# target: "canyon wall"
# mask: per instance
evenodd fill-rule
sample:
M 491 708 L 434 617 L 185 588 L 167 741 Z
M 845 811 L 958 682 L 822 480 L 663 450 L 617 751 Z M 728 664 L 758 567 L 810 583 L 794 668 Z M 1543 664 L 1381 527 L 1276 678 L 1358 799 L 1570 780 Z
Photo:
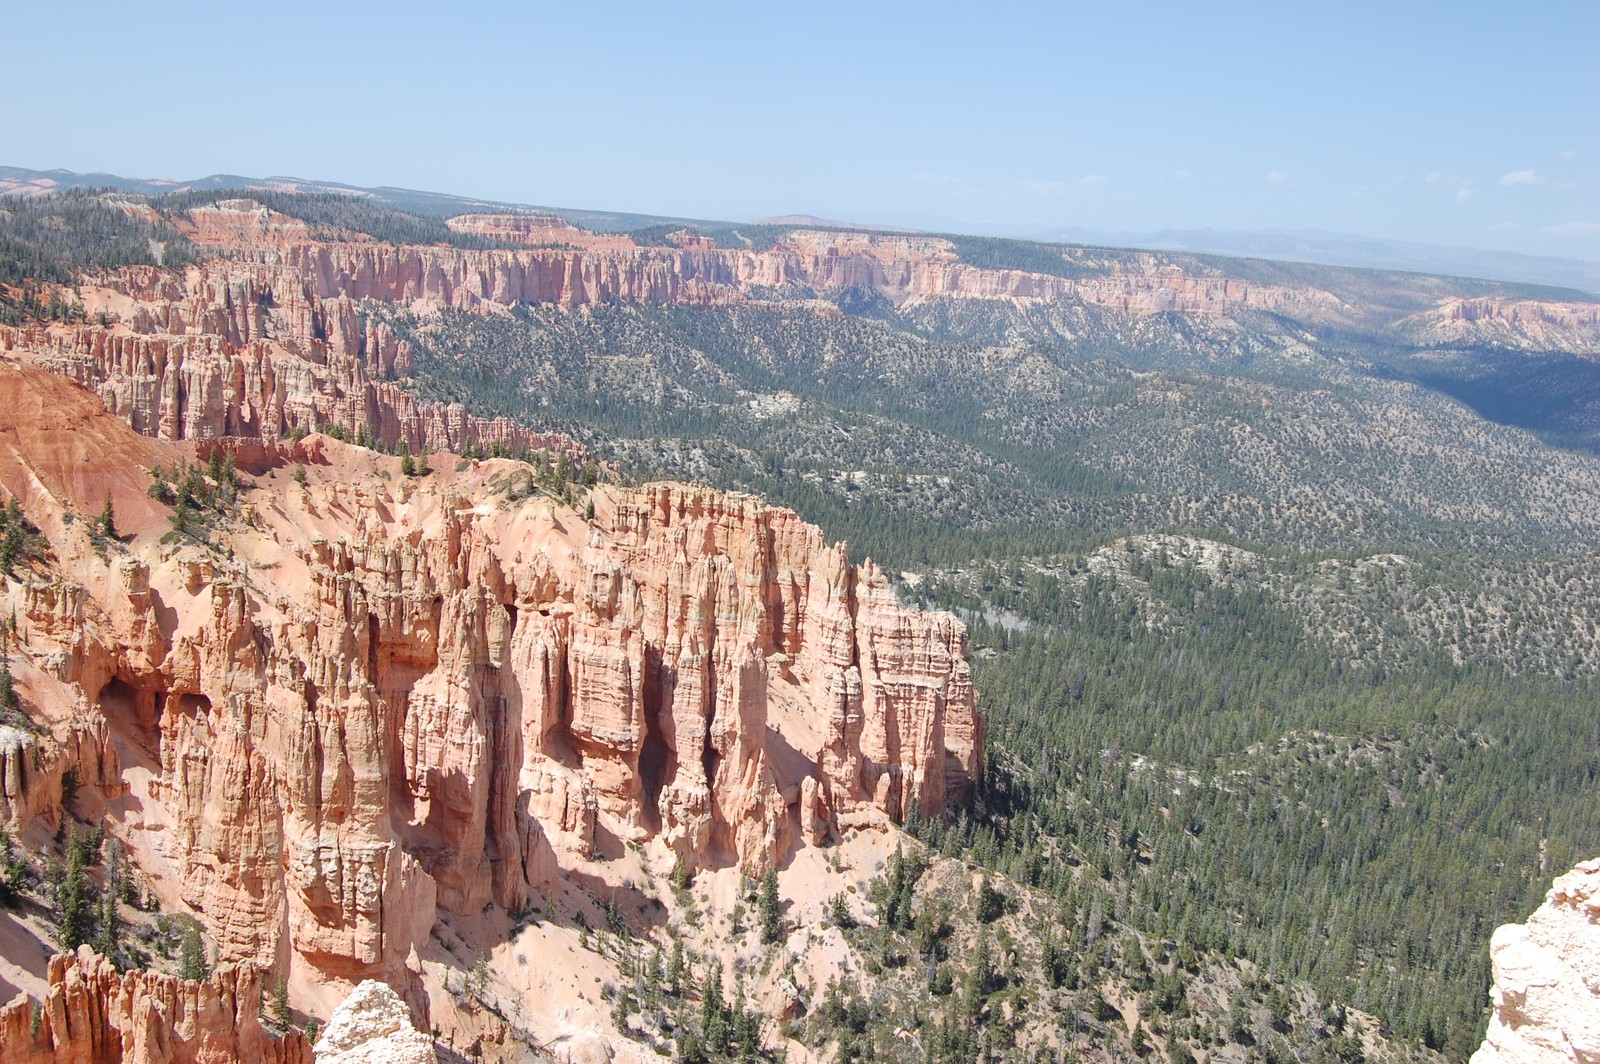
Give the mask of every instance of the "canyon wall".
M 86 322 L 0 326 L 0 348 L 96 390 L 110 410 L 143 434 L 176 441 L 234 436 L 273 440 L 332 426 L 377 445 L 451 451 L 545 452 L 583 462 L 589 452 L 569 435 L 536 432 L 507 419 L 475 417 L 459 404 L 421 403 L 401 386 L 411 369 L 410 346 L 382 322 L 369 320 L 349 296 L 320 292 L 317 278 L 292 263 L 297 249 L 346 246 L 313 241 L 308 225 L 242 201 L 189 211 L 185 225 L 191 238 L 207 245 L 217 256 L 184 271 L 132 266 L 75 286 L 70 297 L 85 307 Z M 371 251 L 389 245 L 361 244 Z
M 131 266 L 73 289 L 88 314 L 87 323 L 0 328 L 0 351 L 11 351 L 97 390 L 110 409 L 143 433 L 173 440 L 246 435 L 270 440 L 329 425 L 378 444 L 418 449 L 564 453 L 581 462 L 588 454 L 571 438 L 469 414 L 461 405 L 420 402 L 403 386 L 413 367 L 407 340 L 364 312 L 372 302 L 424 313 L 446 307 L 495 315 L 518 305 L 548 304 L 573 309 L 595 304 L 648 303 L 729 304 L 782 292 L 794 294 L 868 290 L 902 307 L 930 301 L 981 300 L 1087 308 L 1131 320 L 1177 314 L 1222 328 L 1242 328 L 1239 316 L 1264 313 L 1289 319 L 1304 328 L 1352 330 L 1409 344 L 1485 344 L 1592 355 L 1600 350 L 1600 312 L 1594 305 L 1499 298 L 1444 298 L 1403 318 L 1309 287 L 1255 282 L 1208 269 L 1192 273 L 1148 251 L 1105 255 L 1078 248 L 1062 256 L 1062 276 L 1017 269 L 987 269 L 961 262 L 953 242 L 936 237 L 794 230 L 772 247 L 716 247 L 707 239 L 683 237 L 677 246 L 639 247 L 627 235 L 590 233 L 545 216 L 464 216 L 450 220 L 453 230 L 529 246 L 480 249 L 383 243 L 357 234 L 319 240 L 313 227 L 241 200 L 193 209 L 173 221 L 215 256 L 182 271 Z
M 310 296 L 469 309 L 490 305 L 553 304 L 570 308 L 594 303 L 667 302 L 711 304 L 741 301 L 750 289 L 800 286 L 821 292 L 852 288 L 874 290 L 896 303 L 943 297 L 1040 301 L 1073 301 L 1136 314 L 1171 312 L 1217 317 L 1236 309 L 1262 309 L 1332 316 L 1345 310 L 1335 297 L 1313 290 L 1258 284 L 1234 278 L 1193 276 L 1175 267 L 1160 268 L 1152 255 L 1139 269 L 1123 268 L 1071 278 L 1012 269 L 984 269 L 961 262 L 950 242 L 936 238 L 801 231 L 772 248 L 640 247 L 493 249 L 483 250 L 355 242 L 307 242 L 245 249 L 234 253 L 236 261 L 306 279 Z
M 516 491 L 525 467 L 496 459 L 413 478 L 396 476 L 397 461 L 317 436 L 256 458 L 264 473 L 209 530 L 210 546 L 168 536 L 167 510 L 138 491 L 151 464 L 179 457 L 175 447 L 137 436 L 73 383 L 30 367 L 0 363 L 0 418 L 29 411 L 28 432 L 0 425 L 0 479 L 52 541 L 55 568 L 6 589 L 26 641 L 12 656 L 24 702 L 51 731 L 50 756 L 7 759 L 9 826 L 21 832 L 59 800 L 60 775 L 36 767 L 63 763 L 103 796 L 120 838 L 162 897 L 202 918 L 222 958 L 286 974 L 296 1001 L 325 1012 L 358 980 L 377 977 L 415 996 L 418 950 L 426 950 L 437 914 L 524 909 L 569 869 L 617 843 L 651 844 L 691 868 L 737 865 L 757 874 L 800 846 L 964 802 L 979 774 L 982 743 L 959 620 L 903 609 L 875 566 L 855 564 L 792 513 L 746 497 L 676 484 L 596 489 L 593 521 L 551 499 Z M 70 514 L 97 513 L 110 490 L 126 544 L 106 552 Z M 79 478 L 83 466 L 120 470 L 116 477 Z M 289 477 L 290 462 L 305 462 L 306 484 Z
M 1482 297 L 1470 299 L 1447 299 L 1431 309 L 1400 320 L 1395 327 L 1396 336 L 1420 345 L 1486 345 L 1537 350 L 1560 350 L 1593 357 L 1600 353 L 1600 303 L 1578 303 L 1541 300 Z

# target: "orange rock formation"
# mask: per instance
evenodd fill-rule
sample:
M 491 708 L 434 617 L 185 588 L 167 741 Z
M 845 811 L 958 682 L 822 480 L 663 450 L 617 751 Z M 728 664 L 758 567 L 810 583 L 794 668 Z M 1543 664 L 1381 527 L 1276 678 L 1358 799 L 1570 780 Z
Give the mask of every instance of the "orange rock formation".
M 235 1064 L 242 1061 L 264 1064 L 312 1064 L 311 1045 L 300 1030 L 271 1033 L 259 1021 L 260 977 L 254 967 L 223 967 L 205 981 L 192 981 L 138 971 L 121 974 L 85 946 L 75 955 L 58 955 L 50 961 L 48 999 L 38 1004 L 22 999 L 0 1010 L 0 1058 L 11 1064 Z
M 938 813 L 971 790 L 983 744 L 958 620 L 903 609 L 874 565 L 855 565 L 791 512 L 742 496 L 674 484 L 596 491 L 594 522 L 548 498 L 516 499 L 523 467 L 509 461 L 455 464 L 426 478 L 398 477 L 397 461 L 315 435 L 295 446 L 239 445 L 261 475 L 211 533 L 212 548 L 168 537 L 167 509 L 143 495 L 150 465 L 180 457 L 175 446 L 137 436 L 76 384 L 33 368 L 0 362 L 0 480 L 53 543 L 58 567 L 6 588 L 27 642 L 12 655 L 25 706 L 51 733 L 5 759 L 5 813 L 16 831 L 55 813 L 65 768 L 103 796 L 116 832 L 164 902 L 199 915 L 224 959 L 287 974 L 296 1004 L 324 1015 L 352 985 L 370 976 L 402 989 L 425 1020 L 416 972 L 439 912 L 475 914 L 492 902 L 511 910 L 548 891 L 565 867 L 617 839 L 669 847 L 692 865 L 767 867 L 789 850 L 843 830 Z M 126 544 L 99 554 L 80 515 L 98 513 L 109 487 Z M 306 461 L 305 486 L 289 477 L 290 460 Z

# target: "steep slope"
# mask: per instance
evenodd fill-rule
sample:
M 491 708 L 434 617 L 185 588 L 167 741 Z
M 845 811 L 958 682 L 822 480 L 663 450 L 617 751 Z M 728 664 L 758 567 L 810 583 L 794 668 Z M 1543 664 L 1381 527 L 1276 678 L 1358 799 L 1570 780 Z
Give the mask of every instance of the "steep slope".
M 10 665 L 36 734 L 25 734 L 5 762 L 7 820 L 25 838 L 47 837 L 59 820 L 64 773 L 80 785 L 79 810 L 100 809 L 164 907 L 201 917 L 221 959 L 252 964 L 287 982 L 294 1005 L 322 1015 L 358 980 L 375 976 L 403 988 L 423 1018 L 428 1015 L 421 965 L 441 915 L 473 919 L 488 906 L 518 911 L 561 892 L 574 868 L 599 878 L 625 842 L 660 876 L 674 865 L 759 871 L 805 845 L 963 802 L 979 772 L 982 746 L 959 621 L 902 610 L 874 566 L 855 566 L 794 515 L 747 498 L 677 485 L 592 491 L 593 521 L 549 498 L 529 497 L 523 465 L 463 461 L 419 479 L 396 475 L 396 462 L 319 436 L 281 447 L 230 445 L 228 466 L 253 471 L 253 484 L 181 472 L 182 452 L 136 435 L 73 383 L 9 362 L 0 367 L 0 481 L 44 533 L 55 561 L 5 584 L 19 630 Z M 187 533 L 139 488 L 156 464 L 172 470 Z M 85 514 L 100 512 L 109 487 L 120 541 L 96 540 Z

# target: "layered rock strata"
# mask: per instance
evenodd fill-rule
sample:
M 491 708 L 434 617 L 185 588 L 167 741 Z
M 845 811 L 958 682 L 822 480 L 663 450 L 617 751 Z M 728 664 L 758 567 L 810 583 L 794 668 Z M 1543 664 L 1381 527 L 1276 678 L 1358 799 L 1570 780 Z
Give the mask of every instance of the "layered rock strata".
M 1600 317 L 1592 304 L 1444 296 L 1407 315 L 1347 304 L 1328 291 L 1185 270 L 1148 251 L 1097 257 L 1092 249 L 1068 250 L 1056 272 L 981 268 L 961 261 L 954 243 L 937 237 L 793 230 L 771 248 L 719 247 L 707 239 L 680 233 L 675 246 L 639 247 L 626 235 L 590 233 L 544 215 L 469 215 L 450 220 L 454 230 L 529 246 L 479 249 L 382 243 L 356 233 L 322 239 L 312 227 L 243 199 L 195 208 L 170 220 L 215 256 L 183 271 L 130 267 L 76 286 L 69 298 L 82 301 L 90 323 L 0 329 L 0 350 L 12 351 L 93 388 L 141 433 L 177 440 L 239 435 L 274 439 L 329 425 L 380 444 L 458 451 L 470 448 L 562 452 L 581 462 L 584 449 L 565 435 L 533 432 L 508 420 L 476 418 L 458 405 L 420 403 L 402 387 L 412 370 L 411 346 L 369 310 L 375 303 L 421 313 L 446 308 L 493 314 L 521 304 L 549 304 L 571 309 L 614 303 L 736 304 L 760 293 L 869 290 L 901 307 L 926 301 L 981 300 L 1076 306 L 1131 320 L 1172 314 L 1226 327 L 1241 315 L 1268 313 L 1309 328 L 1351 330 L 1422 344 L 1489 344 L 1592 355 L 1600 349 Z M 126 210 L 151 213 L 148 205 L 127 203 Z

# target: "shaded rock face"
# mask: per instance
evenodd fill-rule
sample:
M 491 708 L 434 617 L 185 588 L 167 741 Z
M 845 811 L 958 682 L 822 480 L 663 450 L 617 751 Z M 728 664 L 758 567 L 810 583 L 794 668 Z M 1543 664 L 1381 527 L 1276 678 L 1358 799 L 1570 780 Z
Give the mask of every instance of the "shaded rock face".
M 259 1023 L 261 988 L 259 975 L 250 967 L 224 967 L 202 982 L 143 972 L 118 973 L 110 963 L 84 946 L 75 954 L 52 957 L 48 973 L 50 992 L 35 1014 L 35 1004 L 24 998 L 0 1010 L 0 1059 L 18 1064 L 227 1064 L 244 1061 L 272 1064 L 311 1064 L 311 1045 L 299 1030 L 271 1033 Z
M 1525 924 L 1504 925 L 1494 932 L 1491 947 L 1494 975 L 1491 999 L 1494 1009 L 1483 1045 L 1472 1057 L 1473 1064 L 1540 1064 L 1577 1061 L 1589 1064 L 1600 1060 L 1600 860 L 1590 860 L 1557 879 L 1542 905 Z
M 407 1007 L 398 994 L 386 984 L 371 980 L 362 982 L 332 1014 L 315 1047 L 316 1064 L 435 1064 L 438 1058 L 431 1040 L 413 1027 Z
M 170 524 L 138 488 L 149 465 L 177 458 L 176 448 L 134 435 L 80 388 L 36 369 L 0 365 L 0 419 L 31 412 L 26 434 L 0 427 L 0 479 L 53 540 L 60 571 L 12 598 L 28 640 L 12 660 L 26 699 L 53 728 L 52 757 L 6 756 L 6 806 L 16 828 L 51 803 L 66 767 L 114 798 L 131 854 L 207 924 L 222 957 L 285 973 L 298 1002 L 329 1008 L 349 986 L 369 976 L 407 988 L 439 913 L 521 908 L 575 862 L 619 841 L 661 840 L 691 867 L 738 864 L 756 873 L 796 846 L 964 802 L 979 774 L 984 730 L 974 707 L 963 626 L 953 616 L 904 610 L 874 565 L 855 565 L 794 514 L 743 496 L 673 484 L 596 491 L 594 522 L 550 499 L 511 499 L 502 489 L 525 468 L 507 461 L 460 464 L 421 479 L 397 476 L 397 461 L 318 437 L 306 441 L 308 484 L 296 484 L 282 465 L 243 490 L 235 520 L 212 531 L 216 550 L 158 542 Z M 98 512 L 111 483 L 127 550 L 101 556 L 63 511 Z

